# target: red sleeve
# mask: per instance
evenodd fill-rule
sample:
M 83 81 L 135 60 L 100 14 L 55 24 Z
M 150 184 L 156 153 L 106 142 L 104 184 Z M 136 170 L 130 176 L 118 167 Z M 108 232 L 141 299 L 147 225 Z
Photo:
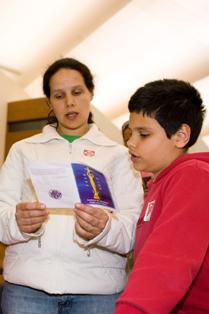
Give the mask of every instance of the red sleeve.
M 136 260 L 125 290 L 120 297 L 117 303 L 115 314 L 138 314 L 143 313 L 156 314 L 167 314 L 171 312 L 182 299 L 184 297 L 201 267 L 209 245 L 209 194 L 208 190 L 209 172 L 199 169 L 196 167 L 190 167 L 181 172 L 177 172 L 172 178 L 167 186 L 163 195 L 162 210 L 161 214 L 158 219 L 151 234 L 150 234 Z

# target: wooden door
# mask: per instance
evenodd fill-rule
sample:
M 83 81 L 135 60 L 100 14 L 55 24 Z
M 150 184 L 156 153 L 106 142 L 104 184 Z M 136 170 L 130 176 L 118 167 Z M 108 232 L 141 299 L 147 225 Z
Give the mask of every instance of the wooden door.
M 5 149 L 5 159 L 11 146 L 11 145 L 17 141 L 41 132 L 42 127 L 46 124 L 48 115 L 49 109 L 47 105 L 46 98 L 36 98 L 38 99 L 33 99 L 17 101 L 8 103 L 7 120 L 7 127 Z M 4 282 L 3 281 L 2 273 L 3 267 L 3 262 L 5 247 L 4 245 L 0 243 L 0 283 Z

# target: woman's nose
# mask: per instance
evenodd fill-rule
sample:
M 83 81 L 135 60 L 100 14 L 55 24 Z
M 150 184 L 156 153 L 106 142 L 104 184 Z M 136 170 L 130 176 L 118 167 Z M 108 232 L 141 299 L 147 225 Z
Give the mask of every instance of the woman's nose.
M 67 95 L 66 96 L 66 105 L 69 106 L 74 106 L 75 105 L 75 101 L 73 95 L 69 94 Z

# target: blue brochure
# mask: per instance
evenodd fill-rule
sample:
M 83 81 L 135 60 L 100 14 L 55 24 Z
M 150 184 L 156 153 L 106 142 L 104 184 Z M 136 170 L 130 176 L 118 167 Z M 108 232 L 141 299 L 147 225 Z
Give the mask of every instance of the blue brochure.
M 81 203 L 86 204 L 93 205 L 101 207 L 106 207 L 111 209 L 115 209 L 115 207 L 110 190 L 107 183 L 106 179 L 103 173 L 100 172 L 93 168 L 83 164 L 75 163 L 71 163 L 78 191 L 80 197 Z

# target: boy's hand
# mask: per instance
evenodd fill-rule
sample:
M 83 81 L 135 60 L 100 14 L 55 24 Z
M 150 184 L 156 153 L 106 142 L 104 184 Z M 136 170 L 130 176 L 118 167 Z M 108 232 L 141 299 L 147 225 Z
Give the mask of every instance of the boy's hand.
M 102 209 L 100 208 L 96 208 L 92 206 L 77 203 L 74 210 L 76 219 L 75 226 L 76 233 L 81 237 L 86 240 L 90 240 L 92 239 L 101 233 L 105 227 L 107 222 L 109 218 L 108 214 Z
M 20 203 L 16 205 L 16 221 L 19 228 L 21 232 L 30 233 L 36 232 L 41 226 L 48 216 L 48 213 L 44 204 L 37 202 L 27 202 L 25 203 Z

